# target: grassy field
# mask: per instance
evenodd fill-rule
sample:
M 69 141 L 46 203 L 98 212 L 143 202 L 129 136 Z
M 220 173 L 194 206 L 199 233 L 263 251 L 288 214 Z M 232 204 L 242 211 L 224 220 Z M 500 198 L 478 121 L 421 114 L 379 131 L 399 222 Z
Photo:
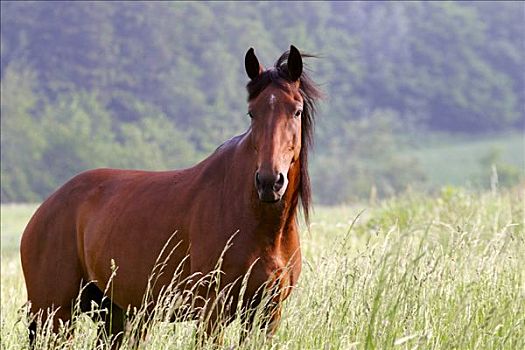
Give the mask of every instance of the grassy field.
M 317 208 L 310 231 L 302 234 L 304 263 L 299 285 L 285 305 L 282 323 L 275 337 L 269 342 L 257 331 L 249 337 L 240 349 L 525 349 L 525 212 L 524 206 L 525 194 L 522 189 L 510 192 L 474 194 L 450 186 L 434 198 L 412 194 L 380 203 L 373 207 L 361 206 L 349 207 Z M 27 349 L 24 319 L 20 310 L 26 298 L 18 254 L 18 245 L 20 233 L 34 209 L 34 205 L 2 206 L 1 349 Z M 149 329 L 148 337 L 139 345 L 143 349 L 191 349 L 195 347 L 195 325 L 191 323 L 170 324 L 158 319 Z M 76 337 L 56 339 L 56 349 L 91 349 L 95 347 L 95 324 L 81 315 L 75 326 Z M 235 323 L 226 330 L 224 348 L 229 348 L 237 342 L 239 325 Z M 49 334 L 40 339 L 42 348 L 48 348 Z M 352 229 L 350 223 L 365 209 Z
M 428 181 L 428 186 L 434 188 L 449 184 L 457 186 L 463 186 L 467 185 L 477 187 L 481 186 L 488 189 L 491 172 L 490 165 L 483 164 L 483 159 L 491 155 L 495 158 L 497 163 L 513 167 L 520 172 L 522 177 L 525 176 L 525 135 L 521 132 L 512 132 L 512 133 L 489 136 L 460 136 L 429 134 L 420 140 L 412 140 L 415 144 L 412 149 L 406 150 L 407 154 L 412 155 L 418 162 Z

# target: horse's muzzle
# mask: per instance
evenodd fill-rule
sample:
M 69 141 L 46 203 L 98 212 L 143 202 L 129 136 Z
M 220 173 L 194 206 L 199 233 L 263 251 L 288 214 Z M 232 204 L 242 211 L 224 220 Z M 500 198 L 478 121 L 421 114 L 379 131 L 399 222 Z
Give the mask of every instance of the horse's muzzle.
M 285 185 L 286 181 L 285 177 L 281 172 L 276 175 L 272 174 L 267 174 L 259 172 L 256 172 L 255 177 L 255 185 L 259 198 L 262 202 L 273 203 L 277 202 L 281 199 L 282 195 L 285 190 Z

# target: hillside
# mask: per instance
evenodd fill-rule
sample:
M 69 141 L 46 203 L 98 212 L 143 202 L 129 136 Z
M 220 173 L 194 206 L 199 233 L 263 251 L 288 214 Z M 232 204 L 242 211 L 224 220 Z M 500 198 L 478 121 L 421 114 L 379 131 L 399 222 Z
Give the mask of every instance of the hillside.
M 518 2 L 239 2 L 15 2 L 1 1 L 1 20 L 2 202 L 41 200 L 72 175 L 88 168 L 105 166 L 131 168 L 166 169 L 187 166 L 198 161 L 224 141 L 247 128 L 244 59 L 246 49 L 253 46 L 267 68 L 292 43 L 304 51 L 319 55 L 307 61 L 314 79 L 324 90 L 326 98 L 319 107 L 313 175 L 316 195 L 323 203 L 335 203 L 368 196 L 373 186 L 381 197 L 402 191 L 409 184 L 427 185 L 427 179 L 418 158 L 397 151 L 405 146 L 402 135 L 413 129 L 428 132 L 475 134 L 480 135 L 524 130 L 525 84 L 521 74 L 525 69 L 525 37 L 524 4 Z

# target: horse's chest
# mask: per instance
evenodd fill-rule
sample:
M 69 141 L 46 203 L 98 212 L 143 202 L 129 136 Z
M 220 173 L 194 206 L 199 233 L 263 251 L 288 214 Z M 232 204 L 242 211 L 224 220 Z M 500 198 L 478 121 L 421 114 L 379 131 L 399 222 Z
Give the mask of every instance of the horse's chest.
M 289 290 L 296 282 L 298 273 L 293 259 L 283 254 L 275 253 L 267 254 L 261 254 L 251 259 L 247 273 L 248 277 L 248 294 L 254 294 L 261 291 L 261 287 L 268 288 L 278 288 L 282 290 Z

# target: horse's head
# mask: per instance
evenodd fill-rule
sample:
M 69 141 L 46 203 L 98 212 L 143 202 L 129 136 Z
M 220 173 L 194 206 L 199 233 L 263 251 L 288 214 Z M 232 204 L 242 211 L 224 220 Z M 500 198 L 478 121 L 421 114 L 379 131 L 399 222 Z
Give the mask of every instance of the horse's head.
M 245 57 L 245 68 L 250 80 L 248 84 L 249 100 L 248 113 L 251 118 L 251 143 L 256 156 L 256 167 L 254 175 L 254 183 L 260 200 L 264 202 L 278 202 L 286 191 L 289 182 L 288 175 L 291 165 L 300 159 L 302 144 L 302 129 L 304 102 L 304 92 L 300 89 L 303 66 L 301 53 L 292 45 L 288 54 L 282 57 L 283 62 L 277 63 L 275 67 L 265 71 L 255 55 L 253 48 L 249 49 Z

